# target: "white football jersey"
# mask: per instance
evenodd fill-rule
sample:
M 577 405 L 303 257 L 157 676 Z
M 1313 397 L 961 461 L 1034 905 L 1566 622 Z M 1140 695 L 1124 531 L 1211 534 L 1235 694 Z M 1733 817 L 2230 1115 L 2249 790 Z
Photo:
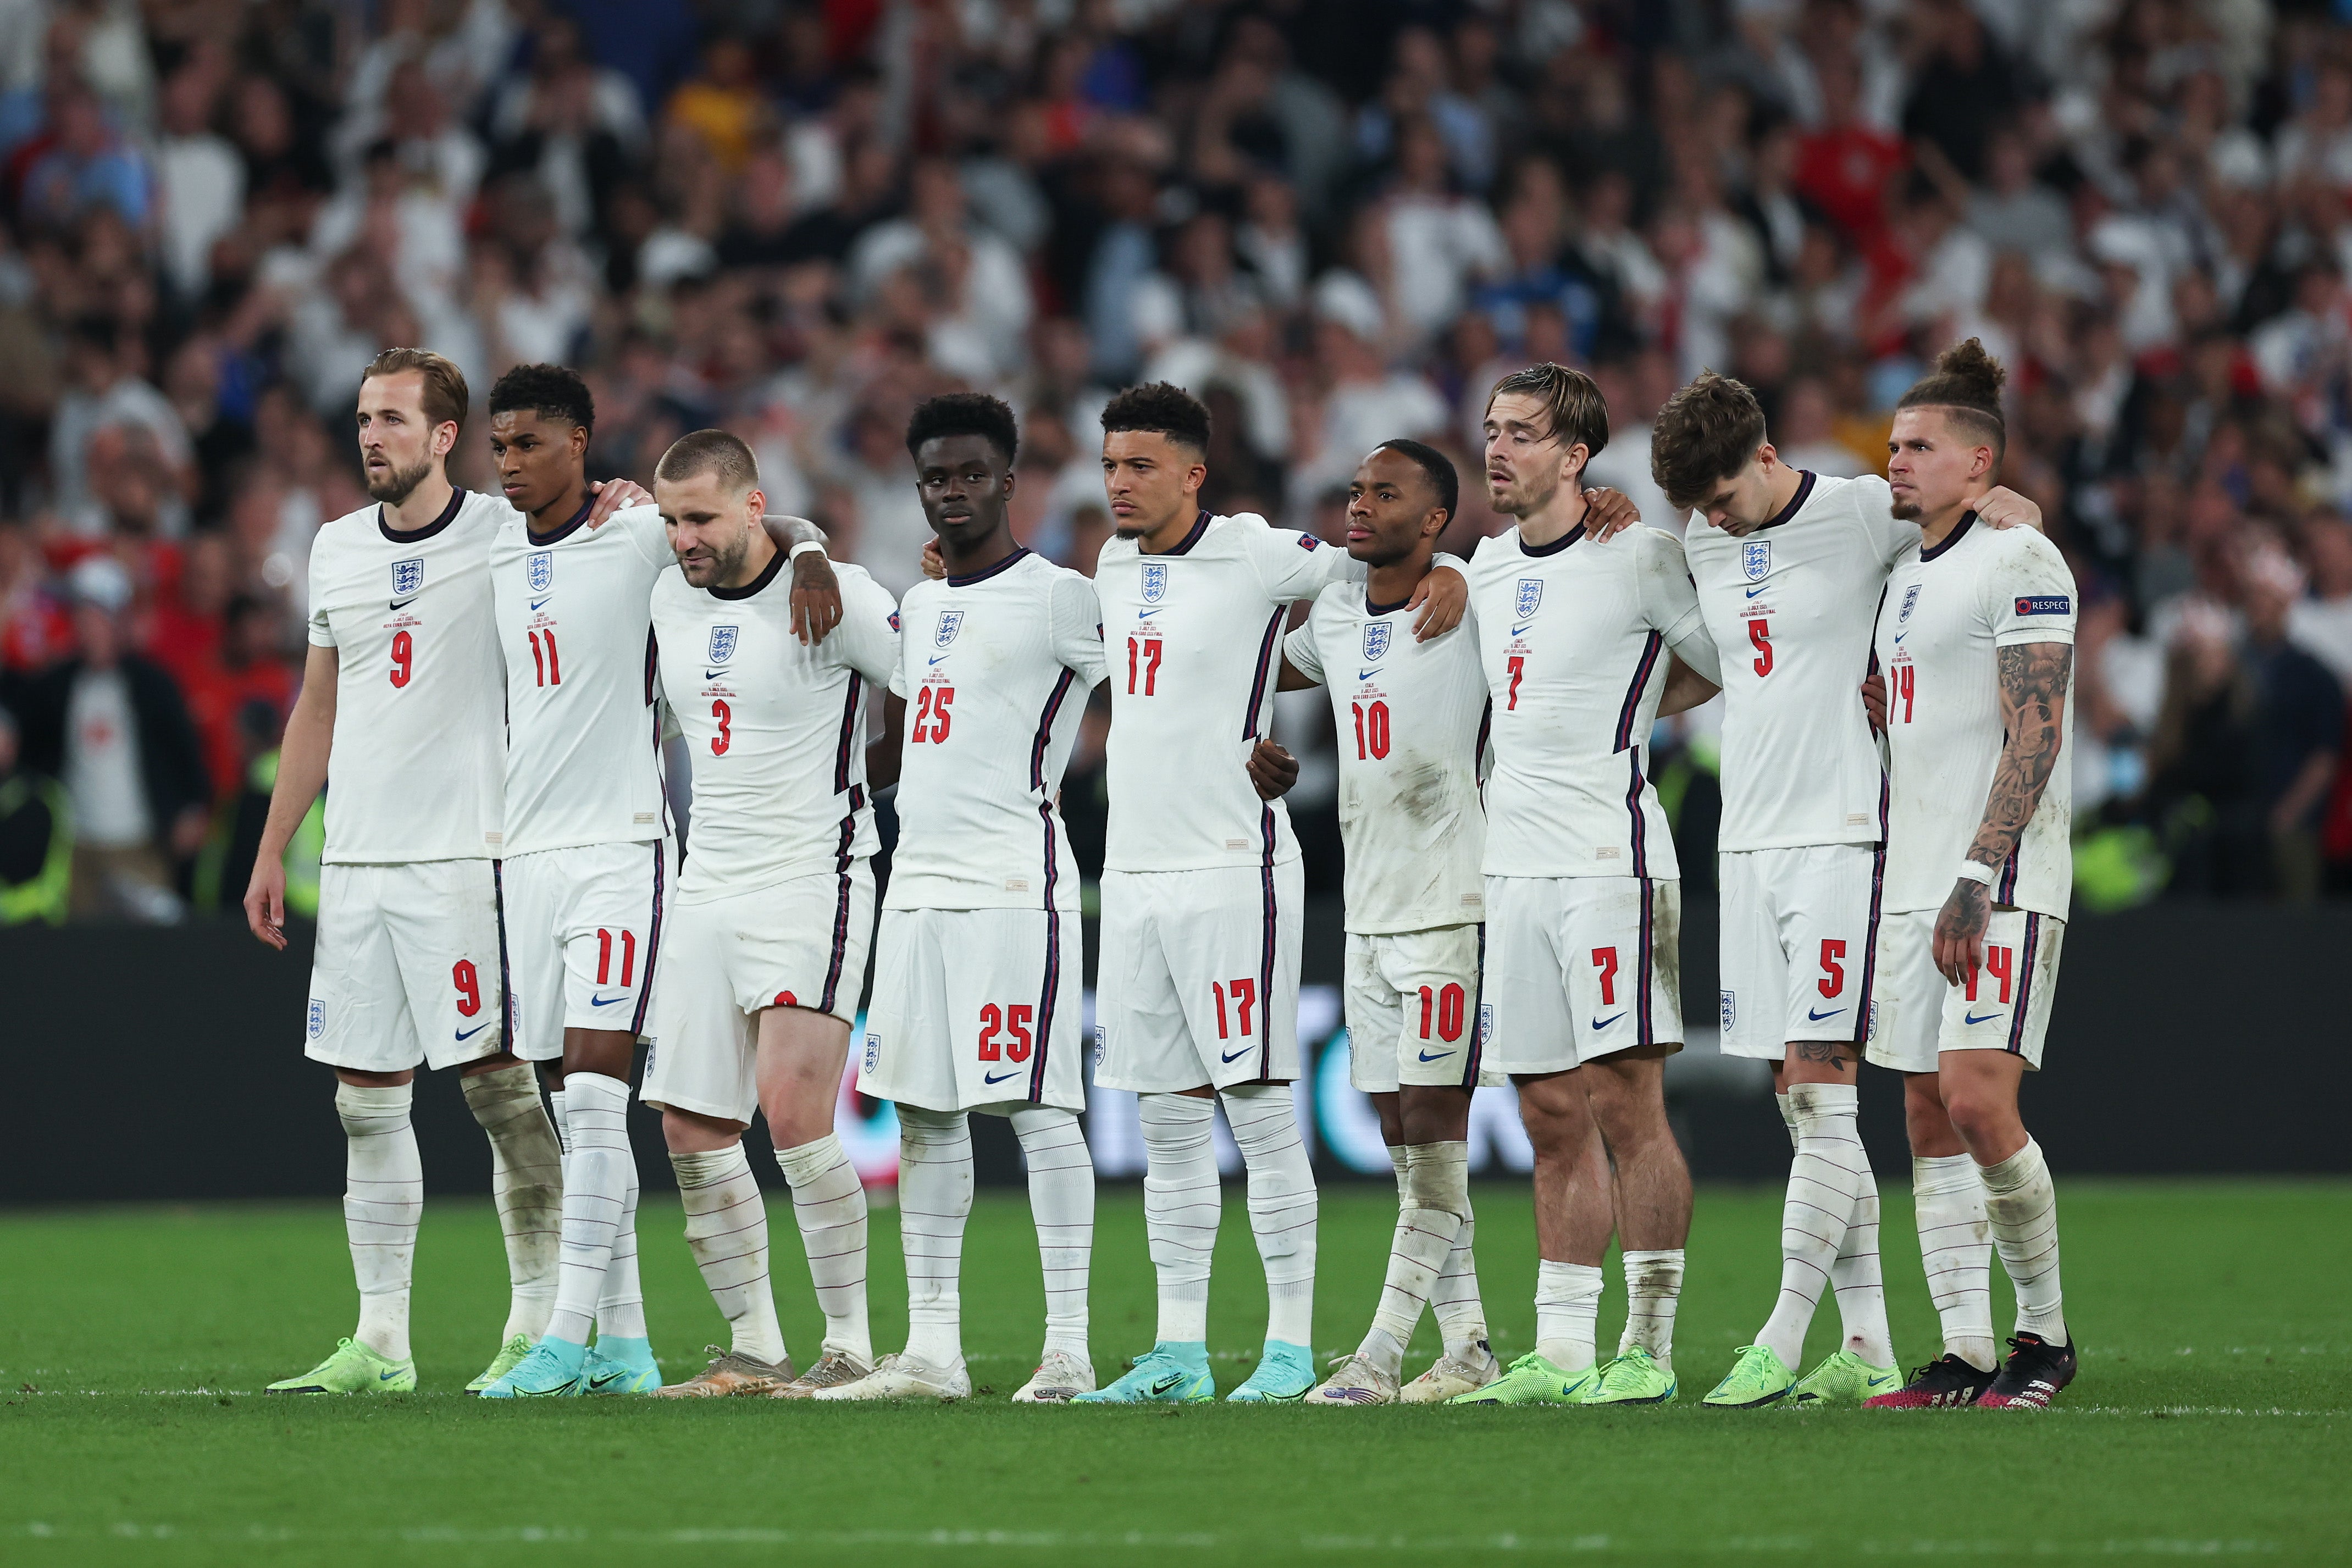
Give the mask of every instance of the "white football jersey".
M 339 863 L 391 863 L 501 856 L 505 758 L 504 683 L 492 607 L 488 550 L 493 535 L 513 511 L 503 499 L 458 490 L 434 523 L 404 533 L 388 528 L 381 507 L 373 504 L 324 525 L 313 542 L 310 560 L 309 642 L 338 650 L 339 672 L 325 820 L 324 861 Z
M 1721 654 L 1726 706 L 1722 722 L 1722 817 L 1717 847 L 1729 852 L 1880 841 L 1885 838 L 1884 770 L 1859 691 L 1871 667 L 1873 629 L 1888 570 L 1918 538 L 1916 526 L 1893 517 L 1890 488 L 1882 477 L 1843 479 L 1805 472 L 1795 497 L 1780 515 L 1746 537 L 1734 537 L 1694 516 L 1682 541 L 1712 640 Z
M 1954 888 L 1959 865 L 1978 833 L 2006 736 L 2000 705 L 1999 648 L 2034 643 L 2073 643 L 2077 608 L 2074 580 L 2058 548 L 2036 529 L 1981 528 L 1970 513 L 1932 553 L 1913 549 L 1892 572 L 1876 629 L 1876 651 L 1886 679 L 1892 803 L 1885 907 L 1891 913 L 1940 909 Z M 2061 754 L 2015 851 L 1999 871 L 1991 888 L 1993 903 L 2064 919 L 2071 895 L 2072 735 L 2075 694 L 2070 685 L 2062 716 Z
M 698 589 L 679 572 L 663 572 L 652 591 L 652 618 L 660 685 L 692 758 L 692 802 L 687 857 L 676 896 L 690 904 L 753 892 L 806 873 L 841 872 L 878 848 L 864 760 L 867 689 L 887 684 L 897 658 L 898 616 L 888 595 L 861 568 L 836 562 L 843 622 L 815 647 L 803 646 L 791 629 L 789 570 L 781 549 L 767 570 L 742 589 Z
M 1425 643 L 1414 642 L 1412 613 L 1405 605 L 1371 606 L 1360 584 L 1339 581 L 1318 594 L 1307 621 L 1285 639 L 1286 658 L 1301 673 L 1326 685 L 1332 706 L 1339 766 L 1339 810 L 1345 853 L 1345 927 L 1361 935 L 1397 934 L 1478 922 L 1484 918 L 1482 861 L 1486 829 L 1477 775 L 1487 725 L 1487 687 L 1474 625 L 1466 623 Z
M 1254 515 L 1204 516 L 1181 543 L 1166 554 L 1144 556 L 1134 540 L 1114 537 L 1102 547 L 1096 577 L 1114 714 L 1108 747 L 1107 869 L 1136 873 L 1281 863 L 1299 854 L 1283 801 L 1261 801 L 1245 771 L 1246 758 L 1269 727 L 1280 638 L 1289 602 L 1312 597 L 1335 580 L 1363 580 L 1367 568 L 1310 535 L 1270 528 Z
M 1092 686 L 1104 677 L 1105 664 L 1095 589 L 1084 577 L 1025 550 L 981 573 L 916 583 L 901 608 L 898 666 L 889 688 L 908 702 L 897 806 L 899 825 L 886 903 L 892 909 L 1079 908 L 1079 880 L 1056 802 L 1063 773 Z
M 620 510 L 597 529 L 586 527 L 586 508 L 547 538 L 533 538 L 524 515 L 513 510 L 490 544 L 490 566 L 499 635 L 504 656 L 509 732 L 505 791 L 505 853 L 516 854 L 583 845 L 662 839 L 667 826 L 655 701 L 650 599 L 656 579 L 676 563 L 657 509 L 643 505 Z
M 1636 527 L 1603 542 L 1587 539 L 1580 526 L 1549 545 L 1528 549 L 1516 528 L 1484 540 L 1470 566 L 1471 608 L 1491 698 L 1493 767 L 1487 791 L 1486 874 L 1518 877 L 1600 876 L 1679 877 L 1675 848 L 1650 776 L 1649 742 L 1672 652 L 1711 681 L 1718 678 L 1717 660 L 1678 541 L 1654 528 Z

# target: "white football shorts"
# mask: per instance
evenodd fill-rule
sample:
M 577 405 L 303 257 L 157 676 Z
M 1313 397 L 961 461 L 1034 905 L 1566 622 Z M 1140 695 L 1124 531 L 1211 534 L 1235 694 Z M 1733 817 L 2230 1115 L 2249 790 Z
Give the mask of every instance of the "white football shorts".
M 987 908 L 972 910 L 885 909 L 878 919 L 875 990 L 863 1039 L 858 1087 L 865 1095 L 942 1112 L 1033 1103 L 1081 1112 L 1087 1103 L 1079 1046 L 1083 959 L 1080 919 L 1075 913 L 1032 908 Z
M 1875 846 L 1845 844 L 1720 852 L 1720 1048 L 1724 1054 L 1781 1061 L 1790 1040 L 1840 1040 L 1865 1046 L 1876 1021 L 1885 852 Z
M 1150 1092 L 1297 1078 L 1297 993 L 1304 901 L 1302 864 L 1294 860 L 1275 865 L 1138 873 L 1105 870 L 1101 886 L 1101 953 L 1097 966 L 1096 1082 L 1103 1087 Z
M 671 850 L 666 840 L 575 846 L 511 856 L 503 862 L 516 1055 L 533 1061 L 560 1060 L 567 1028 L 646 1032 L 656 951 L 662 938 Z
M 753 892 L 702 902 L 671 901 L 650 1014 L 646 1066 L 639 1098 L 649 1103 L 748 1124 L 757 1105 L 756 1055 L 759 1014 L 771 1007 L 800 1007 L 835 1017 L 855 1027 L 873 929 L 875 886 L 868 860 L 860 858 L 845 873 L 826 872 L 791 879 Z
M 1555 1073 L 1631 1049 L 1662 1046 L 1678 1050 L 1684 1038 L 1679 1006 L 1679 881 L 1613 876 L 1524 878 L 1486 876 L 1487 941 L 1482 1019 L 1486 1033 L 1484 1067 L 1515 1075 Z
M 1503 1073 L 1481 1071 L 1483 1044 L 1478 1025 L 1484 926 L 1473 924 L 1413 932 L 1346 935 L 1344 968 L 1345 1007 L 1349 1043 L 1349 1082 L 1363 1092 L 1394 1092 L 1406 1084 L 1469 1088 L 1508 1082 Z
M 2053 916 L 2017 909 L 1991 912 L 1985 939 L 1985 965 L 1969 986 L 1948 985 L 1934 965 L 1932 941 L 1937 910 L 1921 910 L 1886 916 L 1885 979 L 1880 988 L 1887 1018 L 1865 1059 L 1876 1065 L 1912 1073 L 1937 1071 L 1941 1051 L 1995 1049 L 2021 1056 L 2030 1070 L 2040 1070 L 2060 958 L 2065 922 Z
M 481 858 L 397 863 L 326 863 L 320 869 L 320 902 L 306 1025 L 306 1056 L 341 1068 L 376 1073 L 461 1066 L 509 1047 L 499 864 Z

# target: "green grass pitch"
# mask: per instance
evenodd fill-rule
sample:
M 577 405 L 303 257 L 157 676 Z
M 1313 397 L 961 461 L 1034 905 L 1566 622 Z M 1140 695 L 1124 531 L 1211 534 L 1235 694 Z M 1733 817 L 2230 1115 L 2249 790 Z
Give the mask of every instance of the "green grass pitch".
M 353 1301 L 333 1205 L 0 1214 L 0 1563 L 721 1563 L 765 1562 L 1341 1563 L 1563 1560 L 1820 1563 L 1901 1558 L 2242 1558 L 2292 1563 L 2352 1559 L 2352 1185 L 2079 1183 L 2061 1184 L 2068 1307 L 2086 1354 L 2077 1384 L 2050 1414 L 1711 1412 L 1696 1404 L 1768 1311 L 1777 1275 L 1777 1195 L 1717 1189 L 1700 1196 L 1677 1339 L 1680 1405 L 1633 1411 L 1013 1407 L 1006 1398 L 1034 1359 L 1042 1306 L 1033 1236 L 1019 1195 L 983 1195 L 966 1245 L 965 1338 L 979 1397 L 956 1407 L 887 1407 L 615 1400 L 487 1406 L 457 1392 L 490 1353 L 505 1303 L 503 1258 L 486 1203 L 429 1201 L 415 1292 L 420 1394 L 380 1399 L 265 1399 L 263 1383 L 304 1369 L 350 1327 Z M 1393 1210 L 1390 1193 L 1369 1186 L 1324 1195 L 1318 1354 L 1351 1348 L 1373 1306 Z M 1104 1192 L 1094 1280 L 1093 1354 L 1106 1377 L 1150 1340 L 1152 1295 L 1137 1194 Z M 641 1218 L 650 1324 L 673 1377 L 722 1329 L 684 1249 L 675 1201 L 649 1197 Z M 1535 1254 L 1524 1186 L 1478 1190 L 1480 1272 L 1499 1349 L 1530 1346 Z M 1211 1326 L 1221 1386 L 1244 1376 L 1263 1325 L 1263 1290 L 1238 1189 L 1228 1188 Z M 1897 1349 L 1911 1363 L 1934 1348 L 1906 1194 L 1889 1191 L 1885 1246 Z M 777 1291 L 789 1343 L 804 1354 L 820 1334 L 787 1206 L 772 1192 Z M 893 1214 L 876 1211 L 872 1279 L 877 1345 L 901 1343 L 905 1302 Z M 1603 1339 L 1623 1320 L 1613 1263 Z M 1435 1351 L 1426 1320 L 1409 1372 Z M 1836 1333 L 1826 1302 L 1811 1354 Z

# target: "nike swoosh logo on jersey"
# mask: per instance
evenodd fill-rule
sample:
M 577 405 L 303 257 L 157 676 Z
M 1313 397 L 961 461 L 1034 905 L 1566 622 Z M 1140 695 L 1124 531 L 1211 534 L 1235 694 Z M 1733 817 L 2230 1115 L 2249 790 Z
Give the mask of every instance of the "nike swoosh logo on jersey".
M 934 666 L 950 655 L 937 655 L 929 658 L 928 664 Z
M 1515 636 L 1522 634 L 1533 625 L 1532 622 L 1524 625 L 1513 627 L 1511 634 Z
M 1369 670 L 1360 670 L 1359 680 L 1368 680 L 1380 672 L 1380 665 Z
M 1239 1051 L 1227 1054 L 1222 1054 L 1222 1061 L 1226 1063 L 1230 1063 L 1247 1054 L 1255 1048 L 1252 1047 L 1244 1047 Z
M 592 996 L 592 1007 L 601 1007 L 619 1003 L 629 999 L 625 994 L 609 998 Z
M 1452 1051 L 1432 1053 L 1425 1051 L 1418 1052 L 1418 1060 L 1422 1062 L 1425 1063 L 1444 1059 L 1456 1053 Z
M 705 679 L 717 679 L 730 673 L 728 669 L 706 669 Z
M 473 1035 L 478 1034 L 489 1026 L 489 1021 L 486 1020 L 484 1024 L 476 1026 L 474 1030 L 455 1031 L 456 1041 L 462 1042 L 470 1039 Z
M 1841 1008 L 1823 1012 L 1809 1009 L 1808 1017 L 1809 1021 L 1817 1022 L 1823 1021 L 1843 1012 L 1846 1009 Z
M 992 1085 L 1020 1075 L 1022 1070 L 1016 1069 L 999 1074 L 983 1074 L 983 1083 Z
M 1998 1009 L 1979 1016 L 1971 1013 L 1964 1014 L 1964 1024 L 1974 1025 L 1992 1020 L 2001 1016 Z
M 398 610 L 404 608 L 414 601 L 420 595 L 413 594 L 405 599 L 396 599 L 389 601 L 391 610 Z
M 1592 1021 L 1591 1027 L 1596 1030 L 1601 1030 L 1623 1017 L 1624 1013 L 1621 1011 L 1618 1015 L 1612 1015 L 1609 1019 L 1597 1019 Z
M 1893 639 L 1893 642 L 1898 644 L 1908 635 L 1907 632 L 1896 633 Z
M 540 610 L 543 605 L 551 601 L 551 595 L 545 598 L 530 601 L 530 607 L 534 612 Z
M 1745 591 L 1745 597 L 1751 600 L 1762 592 L 1767 591 L 1770 585 L 1766 583 L 1748 587 Z

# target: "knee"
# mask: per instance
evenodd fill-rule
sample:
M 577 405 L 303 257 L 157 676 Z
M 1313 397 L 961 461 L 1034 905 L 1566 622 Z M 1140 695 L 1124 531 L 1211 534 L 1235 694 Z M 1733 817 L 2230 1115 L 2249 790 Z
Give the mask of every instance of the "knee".
M 1980 1148 L 1997 1140 L 2011 1115 L 1998 1095 L 1984 1093 L 1969 1087 L 1957 1086 L 1947 1088 L 1944 1107 L 1950 1124 L 1970 1148 Z
M 1932 1157 L 1947 1152 L 1957 1134 L 1935 1075 L 1920 1075 L 1906 1080 L 1905 1100 L 1906 1127 L 1913 1154 Z
M 1583 1105 L 1542 1105 L 1522 1100 L 1522 1123 L 1537 1160 L 1548 1163 L 1569 1161 L 1580 1157 L 1594 1136 L 1591 1113 Z

